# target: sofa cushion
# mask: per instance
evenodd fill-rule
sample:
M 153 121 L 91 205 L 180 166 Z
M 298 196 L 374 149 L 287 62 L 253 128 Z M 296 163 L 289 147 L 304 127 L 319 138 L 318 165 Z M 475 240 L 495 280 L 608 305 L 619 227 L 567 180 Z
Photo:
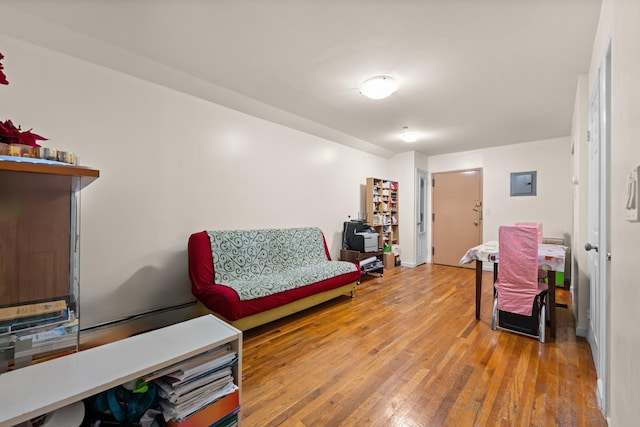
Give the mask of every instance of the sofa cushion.
M 215 283 L 230 287 L 238 293 L 240 300 L 254 299 L 311 284 L 343 274 L 358 270 L 353 263 L 329 260 L 326 253 L 322 231 L 318 228 L 292 228 L 283 229 L 207 231 L 210 240 L 215 274 Z

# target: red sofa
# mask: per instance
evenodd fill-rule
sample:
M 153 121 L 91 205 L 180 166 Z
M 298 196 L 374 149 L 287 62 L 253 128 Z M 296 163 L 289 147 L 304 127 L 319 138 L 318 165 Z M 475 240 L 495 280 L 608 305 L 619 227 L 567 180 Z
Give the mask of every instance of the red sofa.
M 188 244 L 189 273 L 193 295 L 198 299 L 200 312 L 213 314 L 241 330 L 246 330 L 283 317 L 345 294 L 353 296 L 356 285 L 360 278 L 360 269 L 356 264 L 339 261 L 332 261 L 322 232 L 316 228 L 294 228 L 290 229 L 215 231 L 201 231 L 191 235 Z M 281 282 L 293 281 L 279 289 Z M 265 283 L 266 289 L 260 289 L 259 283 Z M 314 282 L 316 276 L 322 278 Z

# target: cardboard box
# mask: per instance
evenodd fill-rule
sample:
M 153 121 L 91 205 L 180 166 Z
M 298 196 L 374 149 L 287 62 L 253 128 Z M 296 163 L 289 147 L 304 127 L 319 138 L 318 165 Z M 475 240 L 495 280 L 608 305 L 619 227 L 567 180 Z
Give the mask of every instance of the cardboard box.
M 166 423 L 168 427 L 208 427 L 231 412 L 238 408 L 239 404 L 239 392 L 237 389 L 236 391 L 220 399 L 179 423 L 172 420 Z
M 396 258 L 395 254 L 391 252 L 392 253 L 384 253 L 383 256 L 383 262 L 384 268 L 385 270 L 394 268 L 395 266 L 395 258 Z

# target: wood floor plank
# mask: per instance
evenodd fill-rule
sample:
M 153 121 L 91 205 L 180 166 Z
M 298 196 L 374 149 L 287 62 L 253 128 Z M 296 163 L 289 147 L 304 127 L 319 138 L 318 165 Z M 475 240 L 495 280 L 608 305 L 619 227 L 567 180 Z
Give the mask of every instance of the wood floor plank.
M 491 271 L 484 274 L 481 321 L 475 320 L 475 270 L 426 264 L 413 268 L 400 267 L 385 271 L 384 277 L 364 280 L 357 290 L 355 298 L 342 297 L 243 333 L 243 368 L 242 421 L 245 426 L 535 426 L 561 425 L 607 426 L 596 400 L 596 377 L 589 347 L 585 339 L 575 336 L 572 308 L 558 308 L 558 335 L 543 344 L 534 339 L 503 331 L 491 331 Z

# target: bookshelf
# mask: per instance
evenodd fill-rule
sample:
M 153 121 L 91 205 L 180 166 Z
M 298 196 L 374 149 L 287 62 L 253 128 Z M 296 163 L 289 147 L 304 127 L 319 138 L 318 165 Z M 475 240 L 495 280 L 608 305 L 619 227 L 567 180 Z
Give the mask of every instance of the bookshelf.
M 158 372 L 224 345 L 229 344 L 236 352 L 238 361 L 232 368 L 232 374 L 238 389 L 227 399 L 222 398 L 183 422 L 170 424 L 181 427 L 198 421 L 197 416 L 206 416 L 208 424 L 195 424 L 206 425 L 214 424 L 219 414 L 237 402 L 238 407 L 241 401 L 242 355 L 242 332 L 211 315 L 206 315 L 121 340 L 8 372 L 0 376 L 0 394 L 3 398 L 0 414 L 0 427 L 12 426 L 64 407 L 119 385 L 149 376 L 155 376 Z
M 376 229 L 379 237 L 379 249 L 383 249 L 385 244 L 394 245 L 399 244 L 399 223 L 398 219 L 399 211 L 399 189 L 398 182 L 384 179 L 369 177 L 366 182 L 366 209 L 367 223 L 371 226 Z
M 99 171 L 91 168 L 74 166 L 52 161 L 6 156 L 0 156 L 0 239 L 0 258 L 2 265 L 0 272 L 0 373 L 10 369 L 27 366 L 34 362 L 62 354 L 78 351 L 79 294 L 79 194 L 82 189 L 99 177 Z

